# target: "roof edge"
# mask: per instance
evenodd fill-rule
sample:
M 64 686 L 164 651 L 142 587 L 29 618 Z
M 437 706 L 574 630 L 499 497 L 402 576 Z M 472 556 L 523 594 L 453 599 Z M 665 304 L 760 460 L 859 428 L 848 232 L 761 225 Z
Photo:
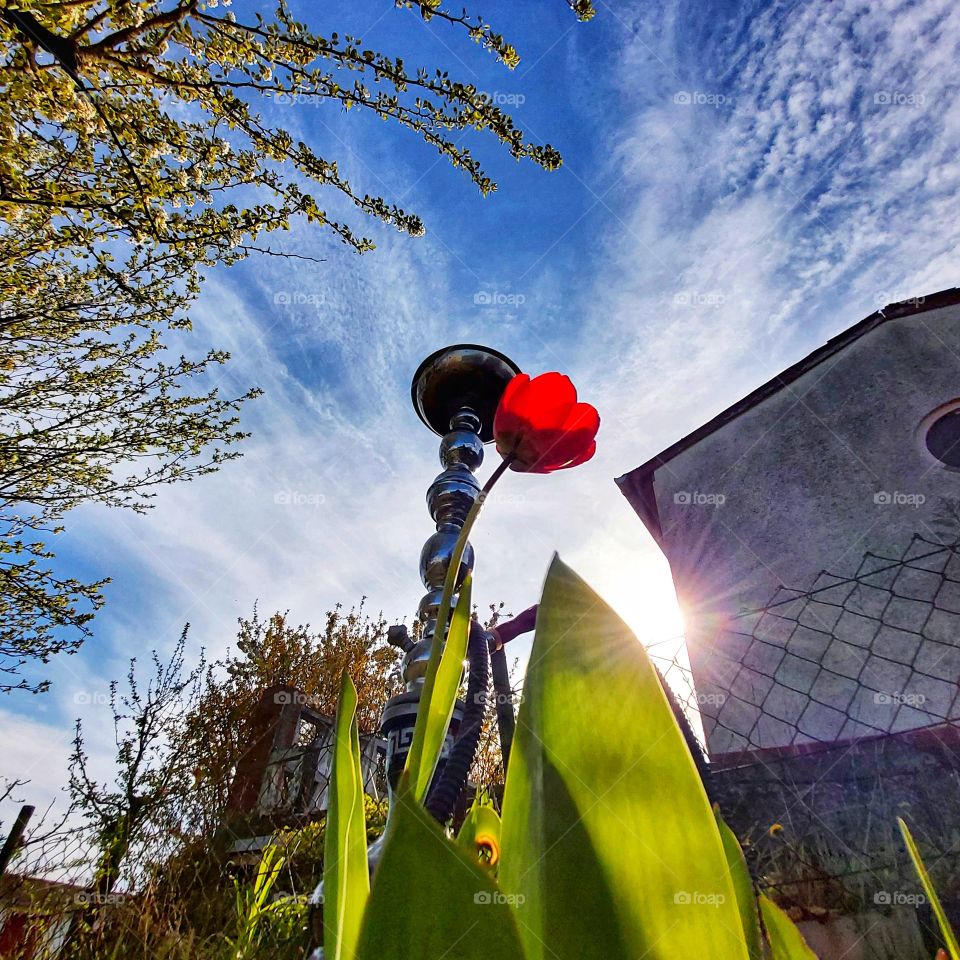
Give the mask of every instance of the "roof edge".
M 887 321 L 916 315 L 933 310 L 960 304 L 960 287 L 951 287 L 926 296 L 918 297 L 886 305 L 845 330 L 705 423 L 639 466 L 616 478 L 616 482 L 628 500 L 635 504 L 634 498 L 643 487 L 643 479 L 687 449 L 791 383 L 853 342 Z

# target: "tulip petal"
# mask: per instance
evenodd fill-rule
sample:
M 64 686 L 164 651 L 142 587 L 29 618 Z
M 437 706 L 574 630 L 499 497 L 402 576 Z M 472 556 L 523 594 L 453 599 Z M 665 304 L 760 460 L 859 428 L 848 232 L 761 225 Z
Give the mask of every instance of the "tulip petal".
M 599 428 L 599 417 L 595 409 L 588 404 L 578 404 L 576 409 L 569 416 L 563 428 L 558 430 L 540 431 L 537 436 L 538 466 L 549 469 L 558 469 L 581 455 L 594 439 Z
M 531 393 L 527 400 L 534 398 L 538 408 L 544 408 L 566 404 L 575 404 L 577 400 L 577 390 L 568 376 L 555 372 L 547 372 L 536 377 L 530 381 Z
M 562 466 L 560 469 L 565 469 L 579 465 L 591 459 L 596 454 L 596 441 L 594 440 L 589 445 L 582 454 Z
M 577 405 L 569 403 L 560 404 L 543 407 L 537 406 L 534 410 L 527 410 L 527 416 L 533 428 L 538 431 L 545 430 L 563 430 L 566 423 L 575 409 Z
M 507 384 L 501 397 L 495 414 L 493 428 L 495 434 L 499 434 L 503 430 L 510 429 L 510 423 L 522 408 L 522 398 L 531 381 L 528 374 L 521 373 L 514 376 Z
M 570 378 L 556 372 L 550 372 L 531 379 L 527 374 L 519 374 L 508 383 L 498 407 L 494 421 L 494 433 L 498 452 L 505 457 L 512 457 L 511 469 L 520 472 L 546 473 L 584 462 L 593 456 L 596 448 L 595 437 L 599 428 L 599 415 L 591 405 L 577 402 L 576 390 Z
M 530 427 L 521 437 L 514 449 L 515 456 L 524 469 L 528 470 L 533 468 L 541 458 L 543 444 L 542 433 Z
M 563 426 L 565 430 L 576 430 L 591 431 L 594 436 L 599 429 L 600 421 L 598 412 L 592 405 L 585 403 L 576 403 Z

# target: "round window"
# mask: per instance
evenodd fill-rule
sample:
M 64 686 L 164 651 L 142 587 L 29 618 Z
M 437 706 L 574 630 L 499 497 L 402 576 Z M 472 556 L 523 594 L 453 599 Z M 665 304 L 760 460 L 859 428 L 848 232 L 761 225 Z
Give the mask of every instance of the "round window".
M 934 420 L 927 430 L 925 437 L 926 447 L 934 457 L 949 467 L 960 469 L 960 407 L 945 413 Z

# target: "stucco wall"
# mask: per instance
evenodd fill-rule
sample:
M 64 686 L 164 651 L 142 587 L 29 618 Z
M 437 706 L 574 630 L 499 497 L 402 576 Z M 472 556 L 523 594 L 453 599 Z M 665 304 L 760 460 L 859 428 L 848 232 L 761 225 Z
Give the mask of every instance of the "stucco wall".
M 960 398 L 960 307 L 952 306 L 883 323 L 776 393 L 657 469 L 653 481 L 663 547 L 669 559 L 685 617 L 690 654 L 711 754 L 815 740 L 830 740 L 914 728 L 956 717 L 960 654 L 960 556 L 954 548 L 960 529 L 949 515 L 960 499 L 960 472 L 944 467 L 926 450 L 920 425 L 936 408 Z

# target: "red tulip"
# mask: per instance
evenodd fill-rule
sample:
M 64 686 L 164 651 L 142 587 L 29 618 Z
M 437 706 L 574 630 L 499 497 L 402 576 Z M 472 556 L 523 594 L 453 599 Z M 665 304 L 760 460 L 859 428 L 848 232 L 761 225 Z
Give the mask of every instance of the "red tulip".
M 510 469 L 523 472 L 546 473 L 580 464 L 590 459 L 596 451 L 595 439 L 600 422 L 597 410 L 589 404 L 577 402 L 576 389 L 568 377 L 551 371 L 531 379 L 528 374 L 518 374 L 507 385 L 496 412 L 493 431 L 498 452 L 505 458 L 511 458 Z

